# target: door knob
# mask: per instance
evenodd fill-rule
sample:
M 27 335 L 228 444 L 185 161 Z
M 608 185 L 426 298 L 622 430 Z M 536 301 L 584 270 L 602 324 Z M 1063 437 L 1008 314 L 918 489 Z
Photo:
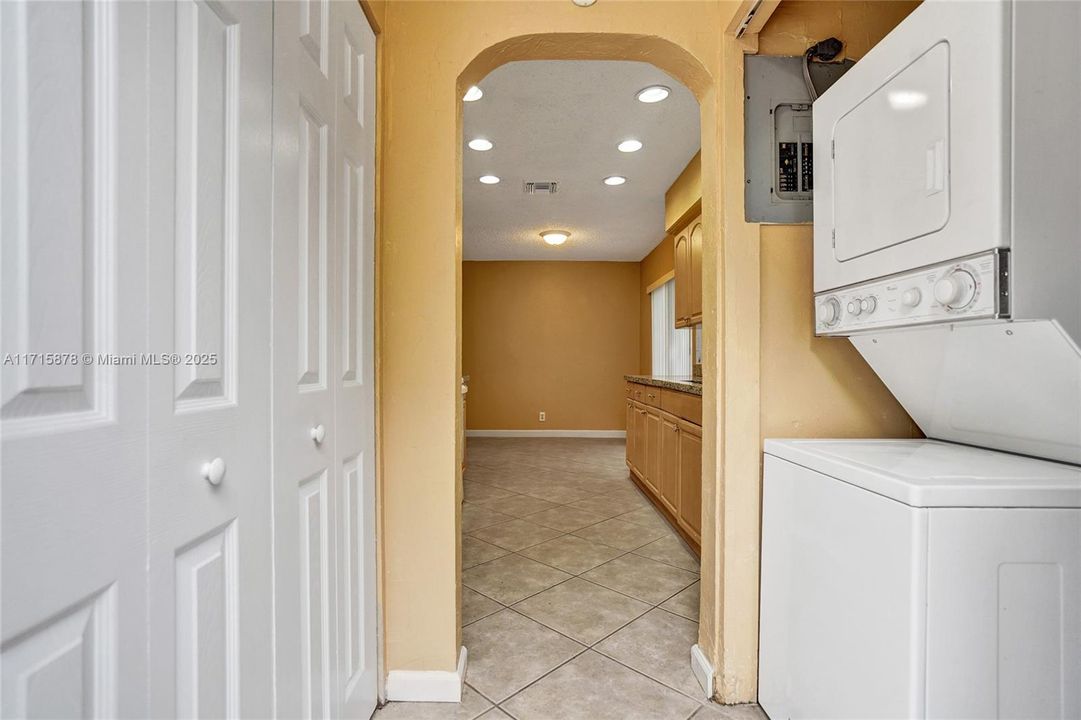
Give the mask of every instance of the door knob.
M 310 437 L 316 444 L 320 444 L 324 441 L 326 434 L 326 430 L 324 424 L 320 424 L 310 429 Z
M 222 458 L 217 457 L 209 462 L 203 464 L 201 471 L 203 477 L 212 485 L 217 486 L 222 482 L 226 469 L 226 464 Z

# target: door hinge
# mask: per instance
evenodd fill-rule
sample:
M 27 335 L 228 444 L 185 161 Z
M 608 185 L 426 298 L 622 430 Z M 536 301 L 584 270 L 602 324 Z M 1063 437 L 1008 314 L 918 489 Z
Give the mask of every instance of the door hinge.
M 835 159 L 835 140 L 831 140 L 831 159 Z

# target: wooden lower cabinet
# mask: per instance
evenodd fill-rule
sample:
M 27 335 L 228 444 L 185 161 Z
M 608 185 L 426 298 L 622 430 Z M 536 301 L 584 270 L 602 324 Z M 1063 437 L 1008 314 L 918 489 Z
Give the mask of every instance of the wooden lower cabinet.
M 660 493 L 659 470 L 661 453 L 662 421 L 660 412 L 651 408 L 646 410 L 645 420 L 646 428 L 646 435 L 645 470 L 644 479 L 655 494 Z
M 661 409 L 631 399 L 627 401 L 626 419 L 627 425 L 627 463 L 640 487 L 688 542 L 696 552 L 700 552 L 701 534 L 701 495 L 702 431 L 699 425 Z
M 666 416 L 661 418 L 661 436 L 658 466 L 658 474 L 659 496 L 661 503 L 678 519 L 680 502 L 679 497 L 680 446 L 678 421 L 670 417 Z
M 701 545 L 701 526 L 702 522 L 701 491 L 702 440 L 700 427 L 684 421 L 679 421 L 679 486 L 680 500 L 678 518 L 679 525 Z

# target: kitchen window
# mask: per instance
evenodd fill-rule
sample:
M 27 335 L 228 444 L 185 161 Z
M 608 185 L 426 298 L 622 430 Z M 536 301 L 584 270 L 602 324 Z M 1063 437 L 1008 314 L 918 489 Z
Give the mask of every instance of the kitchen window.
M 675 329 L 675 279 L 671 279 L 651 292 L 652 352 L 652 374 L 656 376 L 691 376 L 691 330 L 687 328 Z

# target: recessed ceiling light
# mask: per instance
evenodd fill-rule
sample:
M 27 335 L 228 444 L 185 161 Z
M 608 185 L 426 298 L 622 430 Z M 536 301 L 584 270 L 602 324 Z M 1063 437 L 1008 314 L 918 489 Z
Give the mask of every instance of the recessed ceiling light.
M 474 138 L 468 142 L 468 147 L 477 151 L 487 151 L 493 148 L 493 143 L 487 139 L 481 138 Z
M 550 245 L 561 245 L 569 238 L 570 234 L 569 232 L 560 230 L 550 230 L 541 233 L 540 235 L 545 242 Z
M 621 185 L 625 183 L 627 179 L 622 176 L 615 175 L 604 178 L 603 182 L 607 185 L 612 186 L 616 186 Z
M 642 148 L 642 144 L 639 140 L 629 139 L 621 142 L 617 146 L 619 151 L 626 153 L 636 152 Z
M 641 102 L 646 103 L 655 103 L 665 100 L 670 94 L 670 88 L 662 85 L 653 85 L 640 90 L 637 95 L 637 99 Z
M 492 185 L 496 184 L 500 182 L 500 178 L 496 176 L 492 175 L 484 175 L 479 178 L 480 182 L 484 184 Z
M 473 102 L 483 98 L 483 91 L 479 87 L 474 85 L 469 88 L 463 96 L 463 100 L 466 102 Z

